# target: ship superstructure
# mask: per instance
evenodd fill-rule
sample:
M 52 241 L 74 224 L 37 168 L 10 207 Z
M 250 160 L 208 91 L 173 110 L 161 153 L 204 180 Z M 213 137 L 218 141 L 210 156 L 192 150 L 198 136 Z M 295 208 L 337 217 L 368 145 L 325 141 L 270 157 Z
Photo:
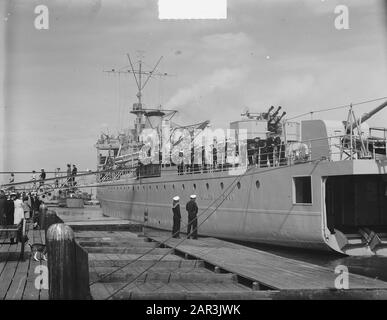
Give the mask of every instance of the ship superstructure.
M 171 202 L 174 196 L 178 195 L 184 204 L 192 193 L 196 194 L 199 207 L 199 234 L 224 238 L 308 248 L 329 249 L 350 255 L 387 255 L 387 185 L 386 128 L 371 128 L 365 123 L 368 119 L 387 106 L 385 102 L 357 119 L 352 107 L 348 108 L 348 118 L 344 121 L 312 119 L 299 122 L 286 120 L 281 107 L 271 107 L 260 113 L 245 112 L 240 120 L 231 122 L 228 130 L 214 130 L 207 121 L 189 126 L 179 126 L 171 120 L 176 111 L 159 108 L 146 109 L 141 102 L 141 79 L 136 77 L 136 84 L 139 89 L 138 100 L 131 111 L 136 117 L 134 129 L 115 137 L 103 135 L 96 145 L 98 152 L 98 198 L 106 215 L 147 222 L 149 226 L 170 230 L 172 226 Z M 132 74 L 152 75 L 155 69 L 145 74 L 140 65 L 136 71 L 129 57 Z M 144 129 L 158 137 L 147 140 Z M 187 222 L 183 213 L 183 224 Z

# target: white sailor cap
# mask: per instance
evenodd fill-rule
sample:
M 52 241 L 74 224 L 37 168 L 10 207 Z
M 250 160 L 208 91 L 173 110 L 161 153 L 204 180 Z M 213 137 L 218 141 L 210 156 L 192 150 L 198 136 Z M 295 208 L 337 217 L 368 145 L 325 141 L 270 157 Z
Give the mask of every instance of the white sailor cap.
M 179 199 L 179 196 L 176 196 L 174 197 L 173 198 L 174 201 L 179 201 L 180 197 Z
M 195 196 L 194 194 L 190 196 L 191 199 L 195 199 L 196 198 L 196 194 Z

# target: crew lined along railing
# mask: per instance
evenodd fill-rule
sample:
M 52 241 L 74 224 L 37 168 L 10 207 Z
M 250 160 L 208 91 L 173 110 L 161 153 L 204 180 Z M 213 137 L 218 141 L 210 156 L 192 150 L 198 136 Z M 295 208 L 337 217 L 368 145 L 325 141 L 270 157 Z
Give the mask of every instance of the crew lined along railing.
M 362 157 L 358 144 L 354 141 L 351 145 L 348 141 L 349 135 L 336 135 L 336 136 L 311 139 L 304 142 L 287 143 L 284 157 L 276 148 L 271 153 L 263 153 L 259 149 L 254 161 L 251 157 L 247 157 L 248 162 L 247 166 L 263 167 L 277 167 L 311 161 L 318 160 L 325 160 L 332 161 L 354 159 L 386 159 L 386 138 L 374 138 L 364 139 L 366 148 L 368 152 L 367 157 Z M 127 179 L 149 177 L 149 175 L 142 175 L 137 166 L 128 168 L 107 168 L 103 170 L 93 171 L 78 174 L 75 176 L 77 183 L 75 188 L 81 188 L 87 186 L 98 186 L 100 183 L 120 180 L 122 176 L 129 178 Z M 180 174 L 195 173 L 203 173 L 225 171 L 232 170 L 240 165 L 233 163 L 230 164 L 222 163 L 222 159 L 218 157 L 219 161 L 216 163 L 188 166 L 160 164 L 159 168 L 164 170 L 169 168 L 172 173 L 163 173 L 163 176 Z M 325 156 L 316 156 L 313 147 L 313 142 L 328 139 L 329 150 Z M 33 183 L 39 185 L 39 181 L 28 180 L 28 181 L 17 182 L 10 184 L 3 184 L 4 188 L 19 186 L 18 191 L 27 191 L 32 190 Z M 84 178 L 93 175 L 97 175 L 97 184 L 92 183 L 83 185 Z M 45 179 L 45 184 L 69 179 L 65 176 L 60 176 Z M 59 189 L 64 189 L 66 182 L 59 184 Z M 353 135 L 353 139 L 357 138 Z M 57 189 L 55 185 L 53 189 Z

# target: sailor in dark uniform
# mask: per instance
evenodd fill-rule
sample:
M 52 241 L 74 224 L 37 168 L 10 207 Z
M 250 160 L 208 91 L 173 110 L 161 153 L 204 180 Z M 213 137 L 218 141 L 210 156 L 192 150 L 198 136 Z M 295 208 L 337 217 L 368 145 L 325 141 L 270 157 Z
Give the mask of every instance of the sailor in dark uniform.
M 261 143 L 261 141 L 259 137 L 256 137 L 254 140 L 253 158 L 253 164 L 258 165 L 260 160 L 259 157 L 259 150 Z
M 259 140 L 258 145 L 258 151 L 259 155 L 260 167 L 267 167 L 267 158 L 266 141 L 264 140 Z
M 180 150 L 179 153 L 179 158 L 178 162 L 179 160 L 178 167 L 178 174 L 181 175 L 184 173 L 184 155 L 183 150 Z
M 277 135 L 274 139 L 274 152 L 275 156 L 274 163 L 278 163 L 279 164 L 281 160 L 281 140 L 280 136 Z
M 217 167 L 217 149 L 215 144 L 214 143 L 212 151 L 213 157 L 213 165 L 214 171 Z
M 5 208 L 6 221 L 6 225 L 14 225 L 14 212 L 15 210 L 14 201 L 16 198 L 16 193 L 12 192 L 8 197 L 6 201 Z M 11 244 L 15 243 L 14 238 L 10 238 Z
M 0 191 L 0 225 L 6 225 L 6 201 L 7 201 L 4 190 L 2 188 Z
M 172 237 L 175 238 L 180 238 L 179 234 L 180 232 L 181 215 L 180 208 L 179 199 L 181 199 L 177 196 L 176 195 L 173 199 L 173 204 L 172 208 L 173 214 L 173 220 Z
M 248 152 L 247 150 L 249 165 L 253 165 L 255 164 L 254 155 L 256 153 L 255 146 L 255 142 L 250 142 L 252 143 L 248 143 Z
M 192 195 L 190 196 L 190 200 L 186 205 L 186 209 L 188 212 L 188 216 L 187 235 L 187 239 L 190 239 L 191 235 L 193 239 L 197 239 L 197 219 L 198 207 L 195 200 L 196 200 L 196 195 Z M 192 228 L 192 235 L 190 233 Z
M 266 149 L 268 160 L 269 158 L 270 166 L 273 167 L 274 165 L 274 147 L 275 149 L 274 139 L 273 135 L 270 133 L 269 132 L 268 137 L 266 143 Z

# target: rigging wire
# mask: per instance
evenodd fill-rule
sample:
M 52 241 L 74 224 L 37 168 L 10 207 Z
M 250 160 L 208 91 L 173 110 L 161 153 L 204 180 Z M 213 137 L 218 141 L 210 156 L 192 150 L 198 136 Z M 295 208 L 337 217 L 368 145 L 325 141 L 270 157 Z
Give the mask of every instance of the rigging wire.
M 294 117 L 288 118 L 285 120 L 287 121 L 295 119 L 308 115 L 313 115 L 314 113 L 318 113 L 335 110 L 347 108 L 351 106 L 356 106 L 365 104 L 378 101 L 387 99 L 387 96 L 384 97 L 376 98 L 375 99 L 358 102 L 350 104 L 343 105 L 334 107 L 325 108 L 308 112 L 304 113 L 301 114 Z

